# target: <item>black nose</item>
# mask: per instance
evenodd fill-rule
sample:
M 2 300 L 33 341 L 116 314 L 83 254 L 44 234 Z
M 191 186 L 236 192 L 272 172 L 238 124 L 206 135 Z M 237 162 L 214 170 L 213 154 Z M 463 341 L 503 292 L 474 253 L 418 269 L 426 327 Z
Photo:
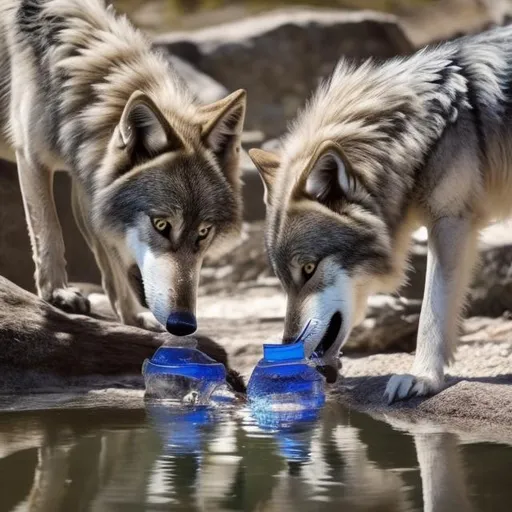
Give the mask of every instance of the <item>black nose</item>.
M 197 328 L 197 323 L 196 319 L 194 315 L 188 312 L 175 312 L 170 314 L 168 318 L 166 323 L 166 327 L 167 331 L 174 335 L 179 336 L 184 336 L 189 335 L 195 332 Z

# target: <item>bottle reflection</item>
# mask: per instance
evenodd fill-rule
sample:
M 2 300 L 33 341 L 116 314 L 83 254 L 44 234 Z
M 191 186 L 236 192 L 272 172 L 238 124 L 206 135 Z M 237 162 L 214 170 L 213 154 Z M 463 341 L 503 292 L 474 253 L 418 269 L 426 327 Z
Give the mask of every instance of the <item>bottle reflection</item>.
M 320 409 L 313 409 L 290 412 L 263 412 L 260 410 L 251 410 L 251 416 L 259 429 L 272 435 L 278 446 L 280 455 L 289 463 L 290 467 L 299 467 L 305 463 L 310 462 L 311 444 L 315 429 L 320 417 Z

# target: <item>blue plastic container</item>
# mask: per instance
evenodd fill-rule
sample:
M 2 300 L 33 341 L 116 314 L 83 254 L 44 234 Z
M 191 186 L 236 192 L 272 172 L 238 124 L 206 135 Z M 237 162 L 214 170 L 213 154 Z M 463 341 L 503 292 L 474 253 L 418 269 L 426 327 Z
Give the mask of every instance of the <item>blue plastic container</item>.
M 164 346 L 159 348 L 151 358 L 144 361 L 142 369 L 146 387 L 146 397 L 167 400 L 181 404 L 204 405 L 208 403 L 213 393 L 221 388 L 226 387 L 226 371 L 224 365 L 217 362 L 195 348 L 191 347 L 172 347 Z
M 292 344 L 284 345 L 263 345 L 263 358 L 255 368 L 250 378 L 247 390 L 247 394 L 250 405 L 253 410 L 280 411 L 296 411 L 320 408 L 325 402 L 324 378 L 305 357 L 304 341 L 300 340 Z

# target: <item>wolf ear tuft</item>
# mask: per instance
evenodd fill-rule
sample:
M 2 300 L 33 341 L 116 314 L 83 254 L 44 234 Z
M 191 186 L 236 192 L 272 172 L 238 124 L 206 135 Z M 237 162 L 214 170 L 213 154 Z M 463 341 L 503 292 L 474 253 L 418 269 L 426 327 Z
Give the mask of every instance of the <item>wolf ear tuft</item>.
M 202 138 L 206 146 L 212 150 L 219 164 L 230 182 L 234 183 L 237 179 L 239 157 L 241 140 L 246 108 L 246 91 L 241 89 L 214 103 L 200 108 L 200 114 L 204 120 L 201 127 L 201 132 Z
M 170 125 L 164 115 L 149 96 L 140 91 L 136 91 L 130 97 L 124 109 L 117 131 L 117 147 L 131 151 L 143 157 L 153 157 L 165 151 L 171 151 L 180 149 L 184 147 L 183 142 Z
M 304 172 L 300 184 L 303 192 L 312 198 L 322 203 L 327 203 L 333 200 L 337 200 L 355 190 L 356 182 L 347 159 L 339 145 L 332 141 L 326 141 L 320 145 L 314 154 Z
M 249 155 L 256 167 L 263 182 L 265 190 L 264 201 L 267 206 L 270 205 L 273 188 L 277 172 L 280 165 L 280 159 L 276 154 L 259 149 L 249 149 Z

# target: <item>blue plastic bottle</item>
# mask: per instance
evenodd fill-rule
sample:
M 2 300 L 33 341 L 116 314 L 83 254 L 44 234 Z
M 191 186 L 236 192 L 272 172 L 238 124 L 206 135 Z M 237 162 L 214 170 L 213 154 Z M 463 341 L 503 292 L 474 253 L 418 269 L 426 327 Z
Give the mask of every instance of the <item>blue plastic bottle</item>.
M 296 411 L 320 408 L 325 402 L 324 378 L 305 357 L 304 342 L 313 327 L 310 322 L 296 342 L 288 345 L 271 345 L 267 344 L 263 346 L 263 358 L 257 365 L 250 378 L 247 390 L 247 394 L 250 405 L 253 410 L 279 411 Z
M 213 394 L 226 389 L 226 371 L 224 365 L 215 361 L 194 347 L 178 347 L 164 346 L 159 348 L 151 358 L 144 361 L 142 369 L 146 387 L 146 398 L 163 399 L 180 404 L 203 405 L 208 404 Z M 218 394 L 223 397 L 223 392 Z

